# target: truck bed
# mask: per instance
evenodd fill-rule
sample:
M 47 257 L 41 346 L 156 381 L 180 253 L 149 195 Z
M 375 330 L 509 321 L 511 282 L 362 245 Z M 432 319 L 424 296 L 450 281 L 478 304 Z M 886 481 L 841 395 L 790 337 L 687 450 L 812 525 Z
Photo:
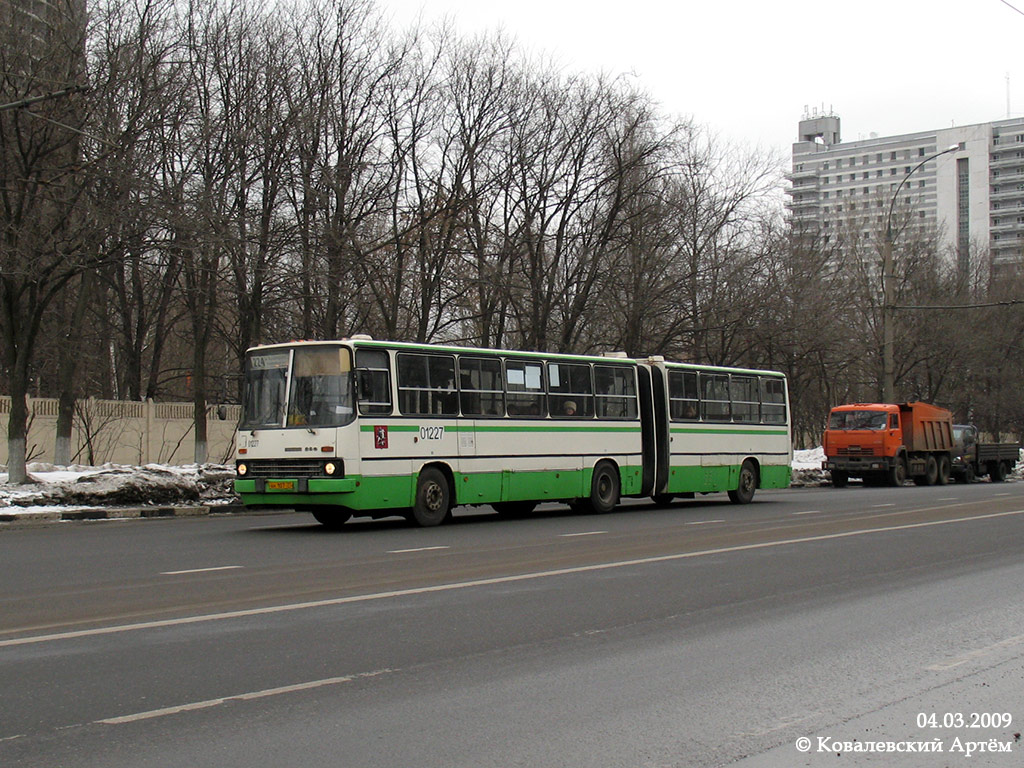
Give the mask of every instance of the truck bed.
M 1021 445 L 1015 443 L 977 443 L 977 462 L 979 465 L 991 462 L 1009 462 L 1011 468 L 1016 464 L 1019 458 Z

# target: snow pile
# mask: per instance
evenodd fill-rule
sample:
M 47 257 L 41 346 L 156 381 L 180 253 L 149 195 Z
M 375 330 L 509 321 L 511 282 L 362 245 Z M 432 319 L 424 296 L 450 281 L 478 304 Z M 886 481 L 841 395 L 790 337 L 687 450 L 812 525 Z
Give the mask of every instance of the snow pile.
M 821 446 L 808 450 L 797 450 L 793 452 L 792 469 L 792 486 L 808 487 L 826 484 L 830 481 L 830 475 L 821 469 L 825 456 L 823 448 Z
M 206 504 L 226 504 L 236 500 L 232 491 L 233 467 L 212 464 L 177 466 L 151 464 L 140 467 L 108 464 L 101 467 L 74 466 L 60 467 L 48 464 L 32 463 L 27 468 L 31 483 L 22 485 L 10 485 L 6 473 L 0 474 L 0 507 L 11 513 L 18 510 L 10 508 L 37 508 L 76 506 L 139 506 L 199 503 Z

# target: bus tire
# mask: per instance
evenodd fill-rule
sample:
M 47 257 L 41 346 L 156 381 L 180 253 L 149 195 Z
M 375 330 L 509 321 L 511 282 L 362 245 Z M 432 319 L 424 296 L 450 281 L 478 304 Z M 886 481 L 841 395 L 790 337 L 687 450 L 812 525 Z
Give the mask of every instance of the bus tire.
M 754 496 L 757 485 L 757 473 L 753 463 L 748 460 L 743 462 L 740 471 L 737 489 L 728 491 L 728 495 L 732 503 L 737 504 L 746 504 L 751 502 Z
M 310 511 L 318 523 L 330 530 L 338 530 L 352 517 L 351 512 L 341 507 L 326 507 L 324 508 Z
M 577 506 L 583 511 L 602 514 L 612 511 L 618 504 L 620 492 L 620 479 L 618 469 L 612 462 L 602 461 L 596 465 L 592 475 L 591 492 L 589 497 Z
M 663 493 L 658 493 L 651 496 L 654 503 L 659 506 L 668 506 L 672 504 L 675 498 L 675 494 Z
M 419 474 L 414 504 L 411 513 L 411 521 L 422 527 L 432 527 L 442 524 L 449 517 L 451 506 L 451 491 L 446 477 L 437 467 L 424 467 Z

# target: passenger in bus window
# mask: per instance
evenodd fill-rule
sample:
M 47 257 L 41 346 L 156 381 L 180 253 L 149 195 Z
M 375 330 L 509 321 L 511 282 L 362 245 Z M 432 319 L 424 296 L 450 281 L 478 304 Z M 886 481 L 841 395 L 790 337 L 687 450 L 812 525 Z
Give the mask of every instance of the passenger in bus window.
M 566 416 L 575 416 L 577 411 L 576 406 L 576 402 L 569 400 L 564 403 L 563 409 Z

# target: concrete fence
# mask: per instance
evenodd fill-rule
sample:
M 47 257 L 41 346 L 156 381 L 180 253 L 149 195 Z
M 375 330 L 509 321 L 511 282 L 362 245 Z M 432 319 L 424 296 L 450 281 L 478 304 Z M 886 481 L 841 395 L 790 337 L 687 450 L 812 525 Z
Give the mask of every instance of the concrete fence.
M 194 444 L 193 405 L 189 403 L 158 403 L 151 401 L 110 401 L 91 398 L 77 401 L 71 440 L 71 463 L 100 465 L 110 462 L 119 464 L 138 465 L 153 463 L 180 465 L 194 463 Z M 27 442 L 27 458 L 29 462 L 54 462 L 58 400 L 47 398 L 28 398 L 29 426 Z M 225 464 L 233 455 L 234 432 L 240 417 L 240 405 L 209 405 L 207 409 L 208 462 Z M 0 464 L 6 465 L 8 457 L 7 432 L 11 403 L 10 396 L 0 396 Z

